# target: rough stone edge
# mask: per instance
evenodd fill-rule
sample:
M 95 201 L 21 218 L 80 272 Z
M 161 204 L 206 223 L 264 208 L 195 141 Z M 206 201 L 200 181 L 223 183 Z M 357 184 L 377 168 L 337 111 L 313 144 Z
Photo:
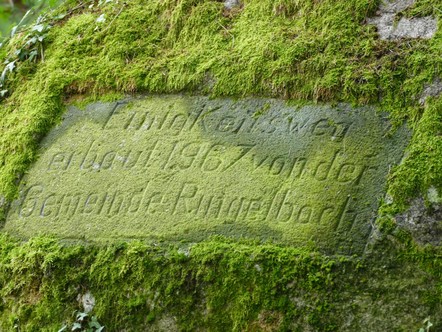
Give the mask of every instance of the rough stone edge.
M 425 200 L 422 196 L 413 199 L 410 203 L 409 208 L 405 211 L 394 216 L 394 218 L 399 228 L 403 229 L 409 232 L 414 240 L 421 245 L 442 246 L 442 198 L 438 195 L 437 190 L 433 187 L 431 187 Z
M 225 9 L 230 10 L 241 5 L 240 1 L 238 0 L 225 0 L 224 3 L 224 5 Z
M 414 4 L 416 0 L 397 0 L 393 1 L 383 0 L 375 17 L 366 19 L 368 24 L 372 24 L 377 26 L 378 33 L 381 40 L 399 40 L 409 38 L 415 39 L 419 38 L 424 39 L 431 39 L 437 31 L 438 27 L 437 19 L 430 16 L 418 18 L 410 18 L 403 17 L 397 22 L 395 22 L 396 16 L 399 13 L 407 9 Z
M 424 89 L 419 99 L 419 103 L 420 105 L 424 105 L 428 97 L 437 97 L 441 95 L 442 93 L 442 81 L 440 78 L 436 78 L 433 82 L 424 86 Z

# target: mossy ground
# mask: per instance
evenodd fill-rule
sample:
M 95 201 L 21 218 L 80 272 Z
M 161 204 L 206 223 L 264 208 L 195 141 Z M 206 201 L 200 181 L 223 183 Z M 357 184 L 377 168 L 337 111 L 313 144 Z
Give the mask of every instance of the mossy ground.
M 425 194 L 430 186 L 442 190 L 441 98 L 428 98 L 423 106 L 418 103 L 424 85 L 441 76 L 442 29 L 430 40 L 380 41 L 373 26 L 365 25 L 365 19 L 375 13 L 380 1 L 364 0 L 335 1 L 259 0 L 244 1 L 241 7 L 228 12 L 220 1 L 198 0 L 135 1 L 111 2 L 103 7 L 90 1 L 68 3 L 56 12 L 68 14 L 63 18 L 53 19 L 54 25 L 44 43 L 44 61 L 17 61 L 17 69 L 5 82 L 10 96 L 2 101 L 0 112 L 0 195 L 10 200 L 17 194 L 17 181 L 35 159 L 39 141 L 60 118 L 66 101 L 115 97 L 136 92 L 153 93 L 184 92 L 237 97 L 255 95 L 283 98 L 297 103 L 318 102 L 372 104 L 390 112 L 394 124 L 407 120 L 414 133 L 405 160 L 392 174 L 388 186 L 394 205 L 382 210 L 386 214 L 380 225 L 386 242 L 363 260 L 339 260 L 271 246 L 257 247 L 219 241 L 205 242 L 196 246 L 189 258 L 169 251 L 160 255 L 141 244 L 124 244 L 107 248 L 76 246 L 62 247 L 54 241 L 39 239 L 22 244 L 3 237 L 1 250 L 2 268 L 1 274 L 2 294 L 1 323 L 4 330 L 12 329 L 11 317 L 18 316 L 23 330 L 54 330 L 74 307 L 77 294 L 88 287 L 97 298 L 97 314 L 110 329 L 121 330 L 126 326 L 143 326 L 163 312 L 175 315 L 183 329 L 194 330 L 199 326 L 214 330 L 296 330 L 296 324 L 309 324 L 313 330 L 342 330 L 351 325 L 369 330 L 411 330 L 427 315 L 438 316 L 441 300 L 440 249 L 418 249 L 406 235 L 396 229 L 388 214 L 405 208 L 410 197 Z M 442 22 L 442 1 L 417 0 L 415 5 L 403 14 L 409 16 L 432 15 Z M 15 50 L 25 48 L 27 32 L 22 32 L 0 50 L 2 59 L 13 58 Z M 253 253 L 261 258 L 262 272 L 253 266 Z M 287 278 L 296 280 L 294 290 L 288 291 Z M 103 23 L 96 22 L 101 13 L 106 19 Z M 300 292 L 290 300 L 289 292 Z M 393 322 L 390 317 L 406 317 Z M 358 302 L 365 310 L 357 312 Z M 441 317 L 435 317 L 440 329 Z

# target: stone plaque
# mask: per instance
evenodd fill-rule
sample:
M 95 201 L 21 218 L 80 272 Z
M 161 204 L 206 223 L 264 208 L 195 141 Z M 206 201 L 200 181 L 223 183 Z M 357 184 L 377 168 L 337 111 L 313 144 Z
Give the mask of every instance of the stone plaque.
M 107 240 L 116 239 L 147 239 L 153 241 L 197 242 L 217 234 L 239 238 L 261 239 L 294 246 L 316 245 L 324 251 L 354 253 L 363 251 L 376 215 L 378 204 L 384 193 L 387 173 L 401 158 L 409 136 L 404 127 L 392 132 L 386 117 L 369 107 L 355 109 L 346 105 L 289 107 L 282 101 L 263 99 L 232 100 L 182 96 L 155 96 L 112 103 L 90 104 L 85 111 L 70 106 L 62 123 L 49 134 L 42 143 L 40 157 L 22 180 L 20 196 L 11 206 L 5 225 L 7 231 L 26 238 L 40 234 L 53 234 L 64 239 Z

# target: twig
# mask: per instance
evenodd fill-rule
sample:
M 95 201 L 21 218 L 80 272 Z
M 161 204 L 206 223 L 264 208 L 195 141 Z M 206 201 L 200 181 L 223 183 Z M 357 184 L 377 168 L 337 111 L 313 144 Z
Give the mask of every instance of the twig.
M 116 16 L 113 17 L 113 18 L 107 27 L 103 30 L 100 32 L 103 32 L 109 29 L 112 24 L 115 20 L 122 12 L 124 8 L 126 5 L 126 3 L 123 3 L 123 4 Z
M 217 22 L 232 38 L 232 44 L 234 44 L 235 40 L 235 36 L 224 26 L 219 22 Z

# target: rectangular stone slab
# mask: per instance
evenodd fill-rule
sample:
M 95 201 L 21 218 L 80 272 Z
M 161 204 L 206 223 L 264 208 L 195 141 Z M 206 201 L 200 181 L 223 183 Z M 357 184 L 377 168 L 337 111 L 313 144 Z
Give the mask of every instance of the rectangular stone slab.
M 358 253 L 363 251 L 376 215 L 379 200 L 383 197 L 387 173 L 392 166 L 400 161 L 409 136 L 404 127 L 392 132 L 385 115 L 376 112 L 374 108 L 352 108 L 346 105 L 290 107 L 282 101 L 266 99 L 229 100 L 175 95 L 146 97 L 111 103 L 90 104 L 85 111 L 70 106 L 61 124 L 50 132 L 41 145 L 40 157 L 21 181 L 20 197 L 11 206 L 4 229 L 25 238 L 41 234 L 52 234 L 64 239 L 106 240 L 137 239 L 196 242 L 217 234 L 239 238 L 267 240 L 291 246 L 315 245 L 323 250 L 333 252 Z

